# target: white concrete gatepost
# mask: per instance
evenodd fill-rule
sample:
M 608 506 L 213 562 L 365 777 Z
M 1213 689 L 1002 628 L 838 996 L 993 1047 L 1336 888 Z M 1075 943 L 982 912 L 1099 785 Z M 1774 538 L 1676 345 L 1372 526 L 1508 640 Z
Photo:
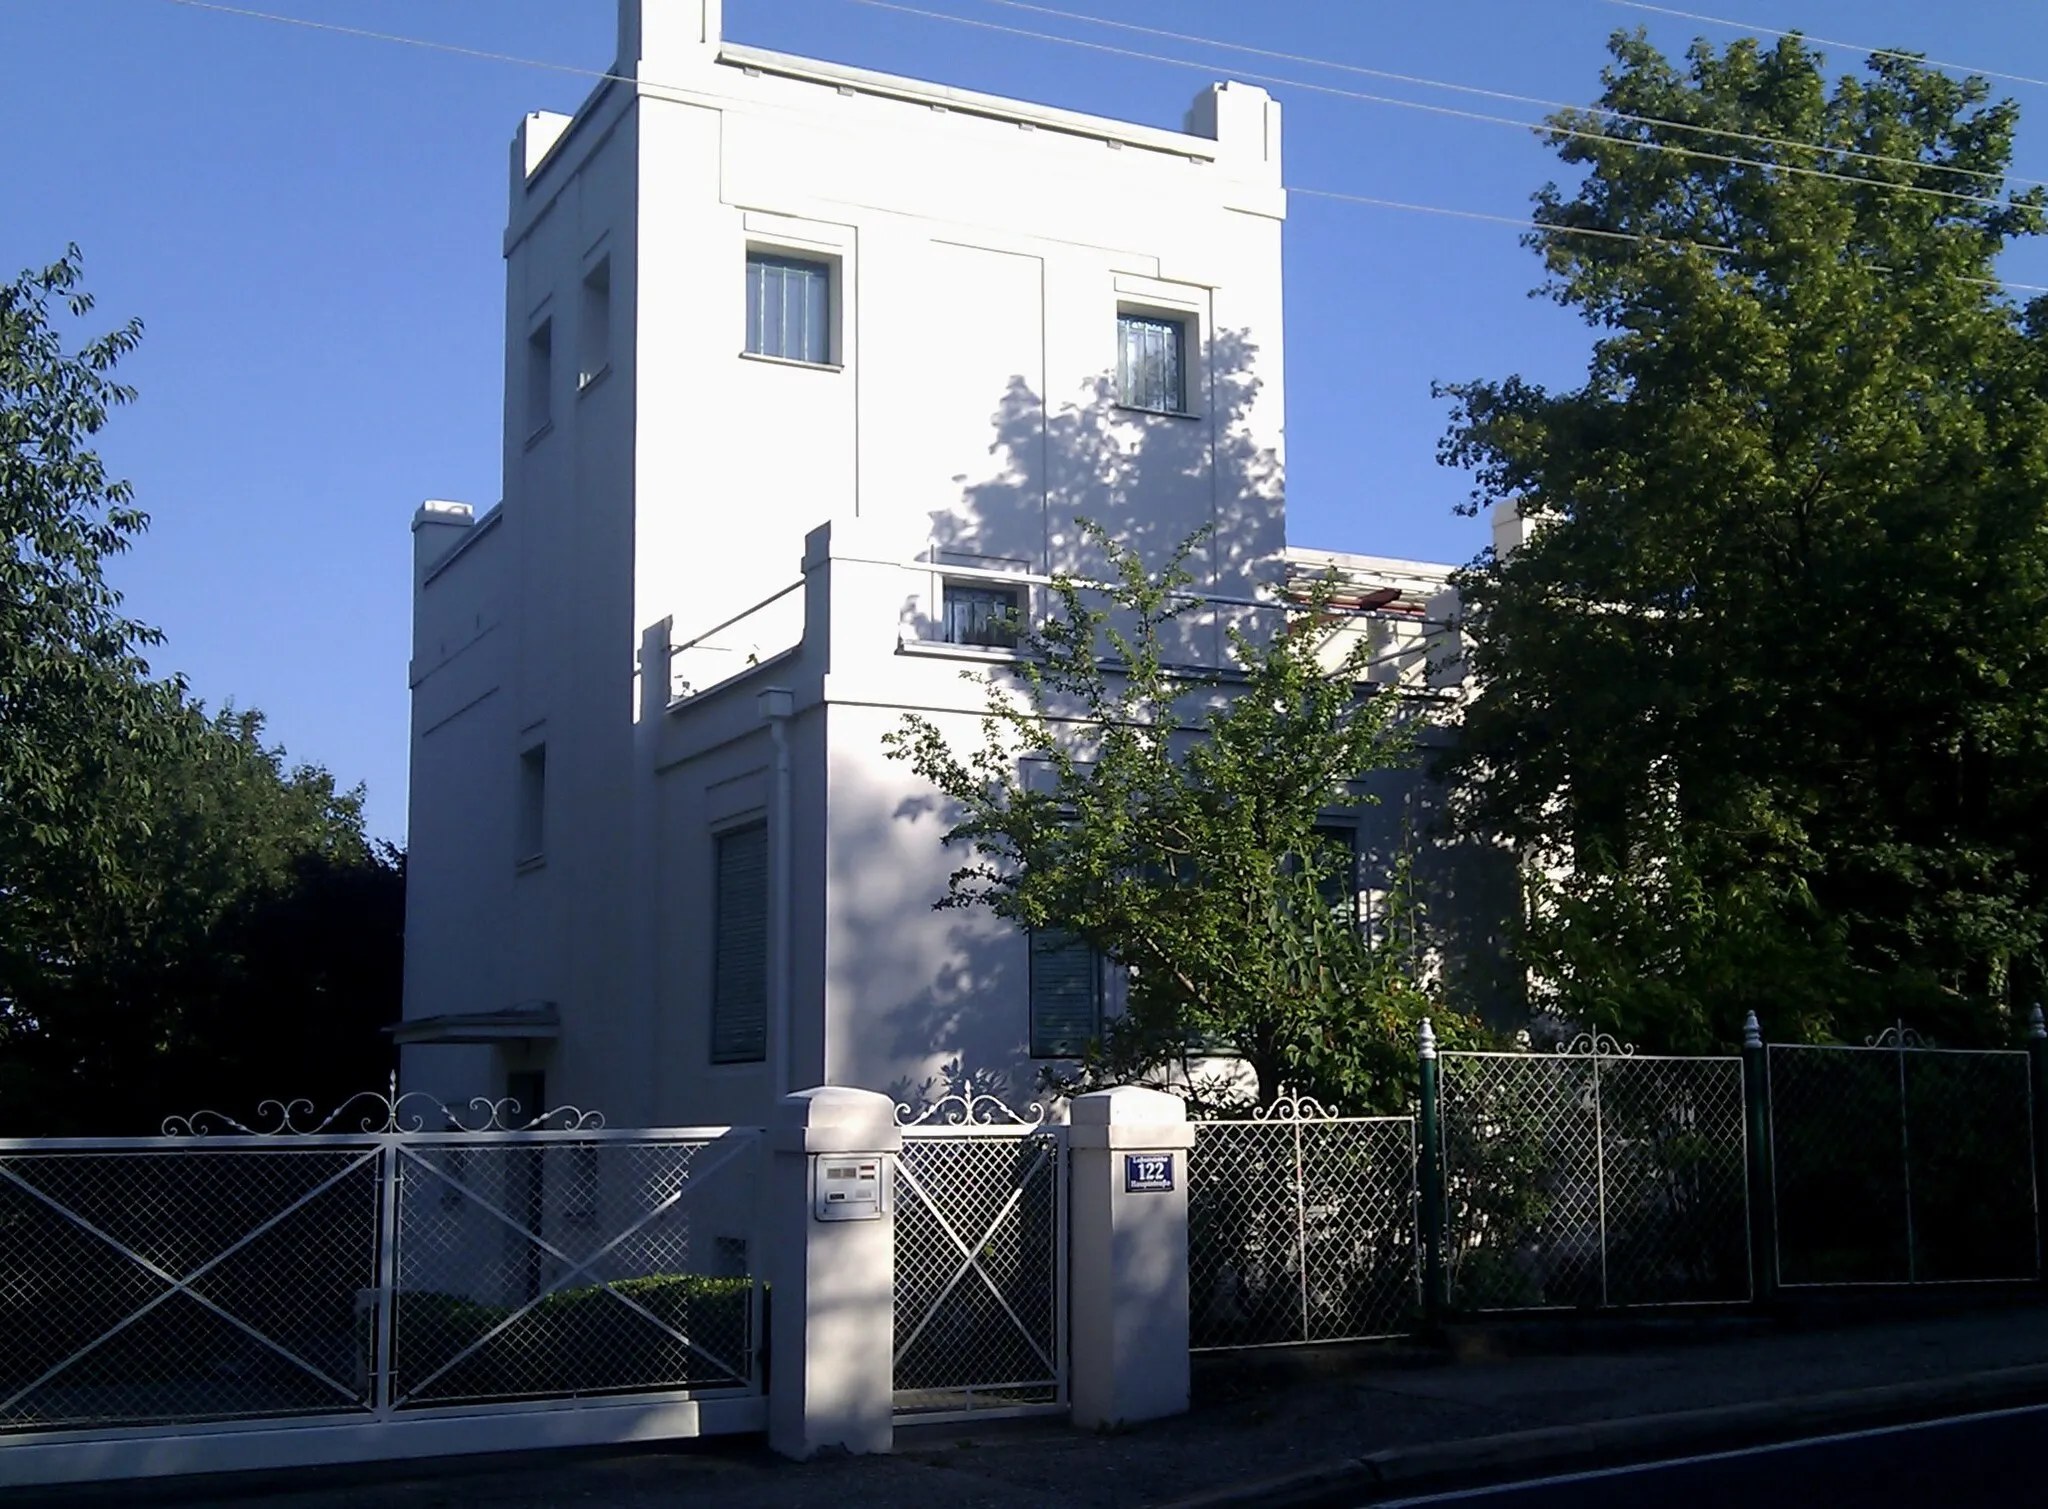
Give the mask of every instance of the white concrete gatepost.
M 1070 1229 L 1071 1398 L 1074 1424 L 1086 1428 L 1105 1428 L 1182 1413 L 1190 1406 L 1187 1160 L 1195 1135 L 1180 1097 L 1132 1086 L 1079 1095 L 1071 1104 Z
M 766 1227 L 770 1317 L 769 1444 L 778 1454 L 803 1460 L 828 1452 L 885 1453 L 893 1447 L 894 1165 L 903 1140 L 890 1099 L 874 1092 L 826 1085 L 784 1096 L 775 1106 Z

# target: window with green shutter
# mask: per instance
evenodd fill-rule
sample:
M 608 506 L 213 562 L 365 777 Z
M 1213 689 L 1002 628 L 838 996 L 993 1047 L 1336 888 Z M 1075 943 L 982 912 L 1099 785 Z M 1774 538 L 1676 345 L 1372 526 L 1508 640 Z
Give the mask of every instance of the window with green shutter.
M 764 1061 L 766 1054 L 767 912 L 767 830 L 763 823 L 716 835 L 715 843 L 714 970 L 710 1041 L 710 1061 L 720 1064 Z
M 1319 891 L 1332 914 L 1355 927 L 1360 923 L 1357 840 L 1357 828 L 1351 824 L 1326 824 L 1315 827 L 1314 836 L 1322 850 L 1326 869 L 1319 883 Z
M 1102 1022 L 1102 959 L 1093 947 L 1060 929 L 1033 930 L 1029 935 L 1029 977 L 1030 1053 L 1034 1058 L 1078 1057 L 1088 1041 L 1100 1034 Z

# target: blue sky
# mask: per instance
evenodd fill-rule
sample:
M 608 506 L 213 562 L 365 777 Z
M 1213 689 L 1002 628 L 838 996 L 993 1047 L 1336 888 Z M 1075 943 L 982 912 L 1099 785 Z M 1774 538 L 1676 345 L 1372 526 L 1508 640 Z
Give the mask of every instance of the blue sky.
M 493 503 L 499 492 L 503 202 L 507 140 L 527 109 L 573 110 L 590 82 L 570 75 L 330 34 L 156 0 L 0 0 L 0 262 L 10 273 L 80 243 L 102 321 L 141 315 L 147 339 L 123 371 L 142 396 L 109 430 L 104 449 L 154 520 L 116 574 L 134 612 L 168 632 L 157 668 L 184 671 L 201 697 L 261 707 L 290 753 L 367 784 L 372 831 L 404 835 L 410 514 L 425 496 Z M 1446 413 L 1430 382 L 1509 373 L 1569 383 L 1582 364 L 1586 336 L 1568 314 L 1530 295 L 1538 267 L 1509 227 L 1295 197 L 1286 234 L 1289 515 L 1296 544 L 1463 561 L 1483 544 L 1483 523 L 1453 516 L 1468 484 L 1433 460 Z M 1174 125 L 1204 78 L 1266 74 L 1533 120 L 1537 110 L 1114 31 L 974 0 L 908 0 L 920 8 L 1192 60 L 1189 69 L 978 30 L 846 0 L 726 0 L 726 35 L 740 41 L 1158 125 Z M 1591 99 L 1610 31 L 1642 23 L 1667 51 L 1738 32 L 1588 0 L 1181 0 L 1065 0 L 1064 10 L 1562 102 Z M 1267 84 L 1285 103 L 1289 184 L 1517 217 L 1553 162 L 1525 131 Z M 1987 0 L 1695 0 L 1712 15 L 2023 74 L 2048 75 L 2048 11 Z M 248 0 L 253 8 L 588 68 L 612 61 L 615 0 Z M 2004 84 L 2029 110 L 2014 171 L 2048 179 L 2048 87 Z M 2048 251 L 2016 253 L 2007 275 L 2048 284 Z

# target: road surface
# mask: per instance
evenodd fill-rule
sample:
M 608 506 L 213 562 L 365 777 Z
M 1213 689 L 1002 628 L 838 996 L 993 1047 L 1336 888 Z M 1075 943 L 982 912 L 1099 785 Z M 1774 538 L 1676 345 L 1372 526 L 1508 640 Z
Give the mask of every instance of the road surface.
M 1874 1509 L 2009 1509 L 2048 1502 L 2048 1406 L 2032 1406 L 1652 1463 L 1414 1496 L 1383 1496 L 1361 1502 L 1358 1509 L 1399 1509 L 1403 1506 L 1467 1506 L 1471 1509 L 1774 1509 L 1816 1509 L 1820 1506 L 1870 1506 Z

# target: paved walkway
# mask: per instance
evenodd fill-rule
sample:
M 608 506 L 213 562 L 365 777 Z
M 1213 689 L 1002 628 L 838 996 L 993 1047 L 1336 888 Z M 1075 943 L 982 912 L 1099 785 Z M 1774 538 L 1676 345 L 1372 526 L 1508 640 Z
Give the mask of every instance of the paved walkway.
M 1118 1434 L 1089 1436 L 1045 1420 L 902 1431 L 895 1456 L 787 1465 L 752 1443 L 712 1442 L 625 1454 L 505 1458 L 379 1469 L 374 1475 L 308 1470 L 295 1479 L 44 1492 L 31 1501 L 63 1506 L 237 1504 L 259 1509 L 550 1509 L 599 1504 L 611 1509 L 896 1509 L 924 1503 L 967 1509 L 1140 1509 L 1329 1460 L 1400 1447 L 1910 1382 L 2048 1362 L 2048 1305 L 1885 1324 L 1791 1329 L 1756 1323 L 1726 1326 L 1721 1335 L 1647 1345 L 1598 1331 L 1577 1338 L 1569 1355 L 1498 1355 L 1506 1329 L 1467 1335 L 1462 1355 L 1413 1349 L 1355 1349 L 1337 1358 L 1307 1352 L 1199 1359 L 1198 1408 L 1186 1417 Z M 0 1493 L 0 1509 L 26 1501 Z

